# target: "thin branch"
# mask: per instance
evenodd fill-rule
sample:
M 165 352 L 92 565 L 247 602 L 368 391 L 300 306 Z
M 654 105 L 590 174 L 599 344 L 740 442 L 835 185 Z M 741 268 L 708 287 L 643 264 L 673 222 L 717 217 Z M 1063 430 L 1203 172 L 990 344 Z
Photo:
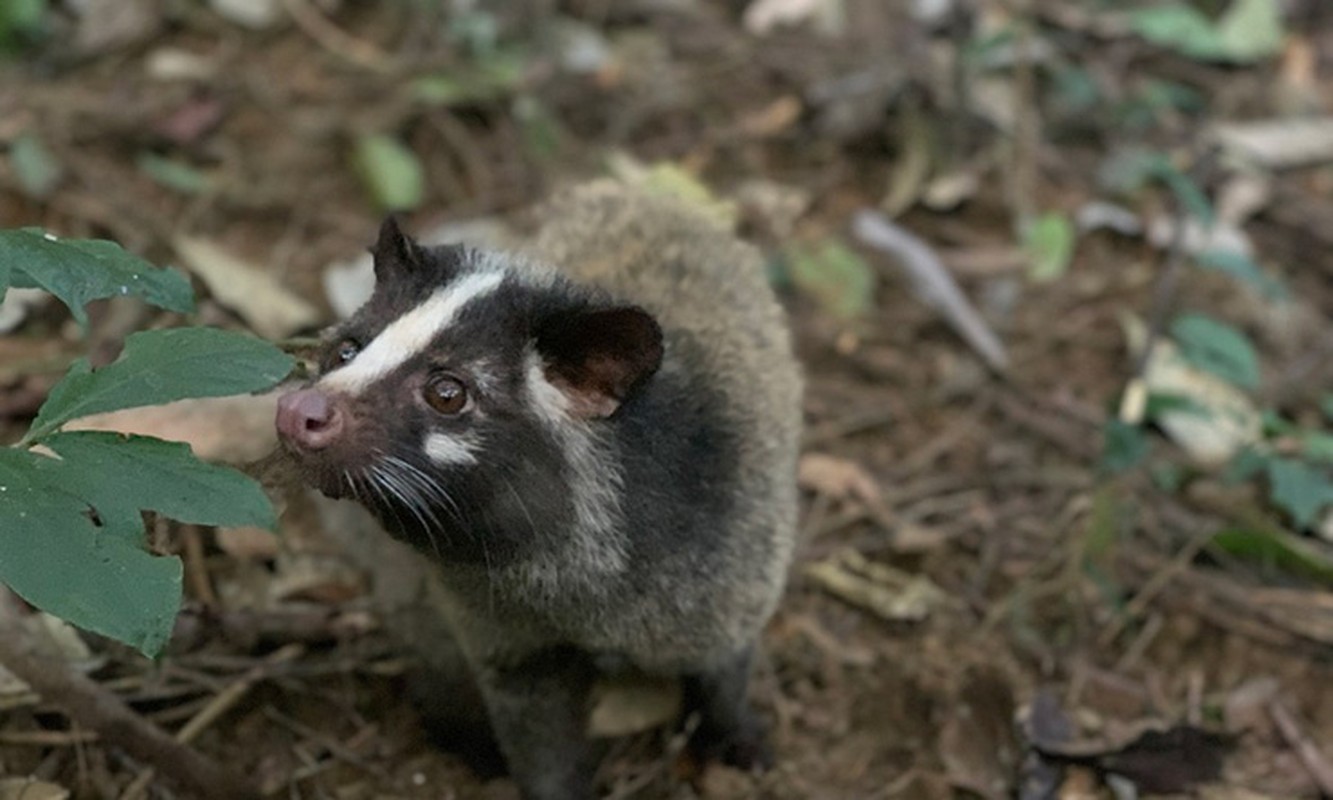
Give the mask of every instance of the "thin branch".
M 925 241 L 876 212 L 863 210 L 855 215 L 852 224 L 854 235 L 865 244 L 892 255 L 907 274 L 920 298 L 937 310 L 954 329 L 978 354 L 991 370 L 999 374 L 1006 372 L 1009 361 L 1005 347 L 968 300 L 934 251 Z
M 12 604 L 0 602 L 0 663 L 45 699 L 61 708 L 64 713 L 81 727 L 97 732 L 103 742 L 112 743 L 140 762 L 152 765 L 170 780 L 200 797 L 210 800 L 258 800 L 257 789 L 240 777 L 177 741 L 135 712 L 120 699 L 87 677 L 71 669 L 68 665 L 42 656 L 37 643 L 22 623 Z

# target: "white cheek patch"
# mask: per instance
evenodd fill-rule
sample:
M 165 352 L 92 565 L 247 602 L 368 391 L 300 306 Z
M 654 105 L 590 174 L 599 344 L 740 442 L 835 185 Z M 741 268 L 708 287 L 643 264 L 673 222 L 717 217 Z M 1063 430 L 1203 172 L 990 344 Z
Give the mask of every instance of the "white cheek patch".
M 356 355 L 351 362 L 329 373 L 318 384 L 322 388 L 355 395 L 423 351 L 437 335 L 451 325 L 462 308 L 470 302 L 494 291 L 504 279 L 504 272 L 482 272 L 466 275 L 454 283 L 439 289 L 417 306 L 396 319 Z
M 432 433 L 427 436 L 423 443 L 423 451 L 434 462 L 441 465 L 471 465 L 477 463 L 476 452 L 478 448 L 477 443 L 467 438 L 438 433 Z

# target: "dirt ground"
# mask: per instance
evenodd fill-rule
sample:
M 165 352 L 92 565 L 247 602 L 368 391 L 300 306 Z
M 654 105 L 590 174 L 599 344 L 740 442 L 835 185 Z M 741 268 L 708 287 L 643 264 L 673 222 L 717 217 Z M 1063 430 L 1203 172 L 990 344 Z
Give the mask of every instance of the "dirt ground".
M 740 231 L 779 262 L 798 243 L 839 240 L 875 268 L 870 312 L 841 318 L 802 285 L 782 284 L 809 380 L 801 551 L 785 601 L 768 630 L 753 695 L 772 725 L 778 766 L 758 777 L 718 768 L 687 786 L 667 731 L 618 742 L 603 774 L 612 797 L 807 798 L 1313 798 L 1333 792 L 1333 598 L 1326 583 L 1217 550 L 1207 537 L 1261 507 L 1254 491 L 1186 468 L 1178 486 L 1164 490 L 1157 467 L 1185 463 L 1177 447 L 1158 435 L 1145 467 L 1114 475 L 1100 469 L 1103 430 L 1135 368 L 1121 325 L 1126 312 L 1150 318 L 1171 253 L 1144 237 L 1103 230 L 1081 235 L 1065 275 L 1031 282 L 1013 224 L 1024 208 L 1073 211 L 1107 195 L 1098 174 L 1107 153 L 1129 142 L 1186 154 L 1198 182 L 1217 192 L 1231 173 L 1198 154 L 1208 124 L 1333 107 L 1333 16 L 1317 2 L 1289 3 L 1290 37 L 1281 56 L 1252 67 L 1202 64 L 1096 25 L 1096 3 L 1033 2 L 1033 21 L 1048 42 L 1121 100 L 1157 78 L 1192 87 L 1207 110 L 1151 109 L 1148 121 L 1124 122 L 1105 107 L 1066 110 L 1047 78 L 1006 70 L 1014 118 L 984 114 L 984 80 L 959 104 L 954 65 L 978 26 L 1018 3 L 960 3 L 955 22 L 923 22 L 906 3 L 847 0 L 841 32 L 819 32 L 818 20 L 759 34 L 744 2 L 539 2 L 540 13 L 513 20 L 496 4 L 500 39 L 522 48 L 521 71 L 491 86 L 455 39 L 457 19 L 434 4 L 284 2 L 273 24 L 250 29 L 198 2 L 87 2 L 108 16 L 97 25 L 61 10 L 49 34 L 6 67 L 0 87 L 0 143 L 34 133 L 61 166 L 54 189 L 35 197 L 10 166 L 0 166 L 0 223 L 115 239 L 158 264 L 178 264 L 178 236 L 201 237 L 264 269 L 331 319 L 322 280 L 329 263 L 354 257 L 372 237 L 380 215 L 351 162 L 356 136 L 389 132 L 419 155 L 427 187 L 412 230 L 461 219 L 512 218 L 559 183 L 605 171 L 613 152 L 672 165 L 737 205 Z M 95 677 L 170 731 L 214 707 L 192 744 L 280 797 L 515 798 L 507 780 L 482 781 L 427 740 L 403 691 L 407 655 L 369 611 L 366 587 L 331 555 L 312 516 L 294 504 L 278 540 L 160 527 L 162 543 L 187 557 L 187 604 L 172 651 L 156 665 L 97 639 Z M 1321 167 L 1276 172 L 1264 202 L 1243 225 L 1263 263 L 1287 281 L 1295 310 L 1278 314 L 1216 275 L 1193 274 L 1168 301 L 1239 319 L 1261 344 L 1266 404 L 1299 417 L 1333 388 L 1332 173 Z M 0 776 L 37 776 L 85 798 L 180 796 L 113 746 L 77 730 L 42 700 L 0 694 Z M 0 441 L 17 438 L 70 357 L 89 349 L 107 359 L 127 332 L 176 319 L 132 305 L 100 304 L 84 341 L 56 305 L 41 307 L 0 345 Z M 1008 367 L 997 375 L 912 288 L 892 259 L 857 242 L 848 225 L 859 209 L 885 209 L 934 248 L 1008 348 Z M 252 324 L 198 280 L 201 322 L 240 328 Z M 423 102 L 414 78 L 455 75 L 462 99 Z M 1144 221 L 1170 211 L 1163 194 L 1140 193 L 1127 206 Z M 828 573 L 880 592 L 878 605 L 840 597 Z M 165 179 L 154 158 L 188 168 Z M 956 200 L 926 202 L 930 183 Z

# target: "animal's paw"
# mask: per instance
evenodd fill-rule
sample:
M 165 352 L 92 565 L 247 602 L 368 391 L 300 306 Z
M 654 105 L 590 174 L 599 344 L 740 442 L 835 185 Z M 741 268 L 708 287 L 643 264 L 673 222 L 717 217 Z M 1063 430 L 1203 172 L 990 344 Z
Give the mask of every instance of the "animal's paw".
M 722 750 L 718 758 L 721 763 L 747 772 L 765 772 L 774 766 L 774 755 L 771 747 L 762 731 L 758 731 L 755 735 L 735 736 Z
M 774 765 L 774 755 L 764 727 L 754 721 L 750 721 L 738 728 L 724 733 L 719 732 L 713 733 L 703 730 L 696 731 L 689 748 L 692 758 L 701 765 L 715 762 L 748 772 L 760 772 L 769 770 Z

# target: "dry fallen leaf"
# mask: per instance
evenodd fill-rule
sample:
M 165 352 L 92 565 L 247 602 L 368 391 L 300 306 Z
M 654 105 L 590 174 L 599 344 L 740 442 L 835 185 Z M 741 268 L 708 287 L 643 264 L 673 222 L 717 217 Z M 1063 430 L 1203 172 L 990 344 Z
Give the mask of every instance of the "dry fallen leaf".
M 1216 141 L 1235 156 L 1267 169 L 1282 169 L 1308 166 L 1333 161 L 1333 117 L 1305 119 L 1282 118 L 1239 123 L 1226 123 L 1215 126 L 1212 133 Z
M 807 453 L 800 458 L 798 469 L 798 485 L 805 489 L 842 500 L 853 499 L 872 505 L 881 504 L 881 491 L 877 482 L 863 467 L 847 459 L 820 453 Z
M 992 669 L 983 668 L 970 671 L 956 701 L 950 707 L 939 736 L 939 753 L 945 765 L 949 782 L 991 800 L 1009 797 L 1020 754 L 1014 728 L 1015 705 L 1010 685 L 1003 675 Z
M 279 549 L 278 536 L 269 530 L 251 526 L 240 527 L 220 528 L 215 532 L 218 546 L 231 557 L 244 560 L 270 560 L 277 556 Z
M 179 236 L 173 244 L 186 267 L 202 279 L 218 302 L 236 311 L 259 335 L 272 339 L 284 338 L 302 330 L 312 328 L 321 322 L 322 316 L 317 308 L 290 290 L 261 267 L 245 261 L 225 251 L 213 242 L 202 238 Z
M 820 32 L 830 36 L 837 33 L 844 27 L 845 11 L 842 0 L 756 0 L 744 12 L 743 23 L 747 31 L 757 35 L 765 35 L 779 27 L 798 25 L 808 21 L 813 23 Z
M 911 574 L 882 563 L 871 562 L 855 550 L 845 549 L 828 559 L 808 565 L 805 570 L 805 575 L 826 591 L 844 601 L 892 622 L 919 622 L 948 602 L 948 596 L 926 576 Z
M 631 735 L 666 724 L 674 719 L 680 712 L 682 700 L 681 686 L 678 680 L 641 678 L 637 679 L 624 678 L 617 680 L 605 680 L 598 683 L 594 692 L 593 707 L 587 723 L 588 734 L 597 737 L 617 737 Z
M 1195 462 L 1204 465 L 1219 465 L 1228 461 L 1244 446 L 1257 440 L 1261 434 L 1262 420 L 1258 410 L 1246 394 L 1221 378 L 1196 368 L 1186 361 L 1174 343 L 1166 339 L 1155 341 L 1141 384 L 1132 388 L 1145 402 L 1148 394 L 1167 395 L 1186 398 L 1194 407 L 1181 410 L 1166 410 L 1157 415 L 1156 422 Z M 1146 329 L 1140 321 L 1126 318 L 1125 329 L 1131 353 L 1141 353 L 1146 341 Z M 1126 419 L 1132 425 L 1140 420 Z
M 800 117 L 803 107 L 800 98 L 794 95 L 783 95 L 760 109 L 743 115 L 739 121 L 739 127 L 742 133 L 748 137 L 761 139 L 776 136 L 789 130 Z
M 273 451 L 277 444 L 274 421 L 278 391 L 260 395 L 241 395 L 228 397 L 189 399 L 158 406 L 139 407 L 81 418 L 67 425 L 65 430 L 98 430 L 145 435 L 189 444 L 197 457 L 205 460 L 236 464 L 257 460 Z
M 301 600 L 330 605 L 338 605 L 365 595 L 367 590 L 363 576 L 340 558 L 314 553 L 293 553 L 279 559 L 277 573 L 267 587 L 268 603 L 277 603 Z
M 18 777 L 0 779 L 0 800 L 64 800 L 70 796 L 70 791 L 58 785 L 33 778 Z

